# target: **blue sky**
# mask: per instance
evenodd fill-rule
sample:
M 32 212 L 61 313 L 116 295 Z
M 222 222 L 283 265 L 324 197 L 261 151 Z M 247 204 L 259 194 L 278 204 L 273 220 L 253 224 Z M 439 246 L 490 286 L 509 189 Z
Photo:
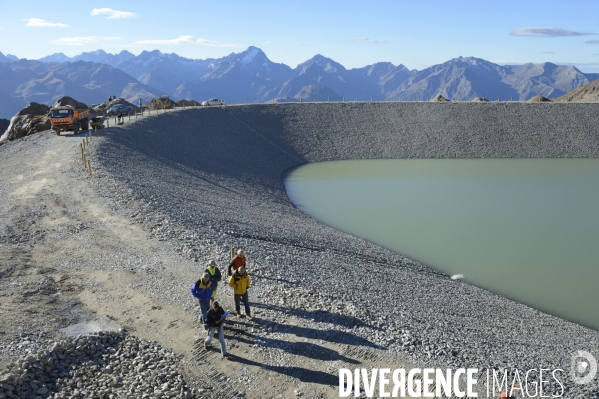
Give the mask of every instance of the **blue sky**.
M 502 64 L 534 63 L 551 62 L 576 66 L 584 72 L 599 72 L 599 1 L 509 0 L 490 2 L 452 0 L 448 1 L 288 1 L 134 1 L 67 2 L 35 1 L 23 2 L 2 0 L 0 6 L 0 52 L 34 60 L 59 51 L 69 56 L 101 48 L 110 53 L 117 53 L 125 49 L 137 55 L 144 50 L 157 50 L 195 59 L 215 58 L 242 51 L 251 45 L 261 48 L 272 61 L 286 64 L 293 67 L 317 54 L 331 58 L 349 68 L 360 67 L 383 61 L 406 65 L 410 69 L 421 69 L 460 56 L 474 56 Z

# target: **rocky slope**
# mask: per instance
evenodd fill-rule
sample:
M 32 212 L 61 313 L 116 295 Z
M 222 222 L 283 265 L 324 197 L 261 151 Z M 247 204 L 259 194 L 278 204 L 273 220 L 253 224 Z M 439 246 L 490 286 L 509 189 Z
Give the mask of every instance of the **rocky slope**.
M 19 111 L 10 121 L 10 123 L 0 138 L 0 144 L 27 136 L 36 133 L 50 129 L 50 120 L 47 115 L 50 110 L 49 106 L 32 102 L 26 107 Z
M 599 102 L 599 79 L 598 79 L 561 96 L 552 100 L 555 102 Z

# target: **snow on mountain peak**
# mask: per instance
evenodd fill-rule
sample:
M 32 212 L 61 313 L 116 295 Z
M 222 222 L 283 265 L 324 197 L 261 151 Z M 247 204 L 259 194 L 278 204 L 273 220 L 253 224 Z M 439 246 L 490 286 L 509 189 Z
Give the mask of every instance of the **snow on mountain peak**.
M 256 58 L 260 52 L 260 49 L 253 47 L 254 48 L 249 48 L 246 54 L 240 61 L 243 65 L 247 65 L 254 62 Z

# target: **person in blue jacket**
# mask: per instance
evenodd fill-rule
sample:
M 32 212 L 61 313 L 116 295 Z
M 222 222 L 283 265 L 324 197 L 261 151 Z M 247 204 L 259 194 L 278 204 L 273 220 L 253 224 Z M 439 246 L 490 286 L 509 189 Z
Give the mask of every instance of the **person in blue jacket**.
M 201 278 L 195 283 L 194 283 L 190 289 L 192 295 L 197 298 L 200 306 L 201 313 L 199 318 L 207 331 L 208 328 L 206 321 L 206 314 L 210 306 L 213 288 L 213 282 L 209 272 L 205 272 Z

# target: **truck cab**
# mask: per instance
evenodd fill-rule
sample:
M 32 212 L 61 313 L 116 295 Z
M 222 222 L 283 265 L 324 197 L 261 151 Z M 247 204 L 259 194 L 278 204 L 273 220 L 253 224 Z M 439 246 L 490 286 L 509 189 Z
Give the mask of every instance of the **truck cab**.
M 49 114 L 52 128 L 59 136 L 62 131 L 72 131 L 74 135 L 79 129 L 88 130 L 89 126 L 90 109 L 74 109 L 70 106 L 65 106 L 51 107 Z

